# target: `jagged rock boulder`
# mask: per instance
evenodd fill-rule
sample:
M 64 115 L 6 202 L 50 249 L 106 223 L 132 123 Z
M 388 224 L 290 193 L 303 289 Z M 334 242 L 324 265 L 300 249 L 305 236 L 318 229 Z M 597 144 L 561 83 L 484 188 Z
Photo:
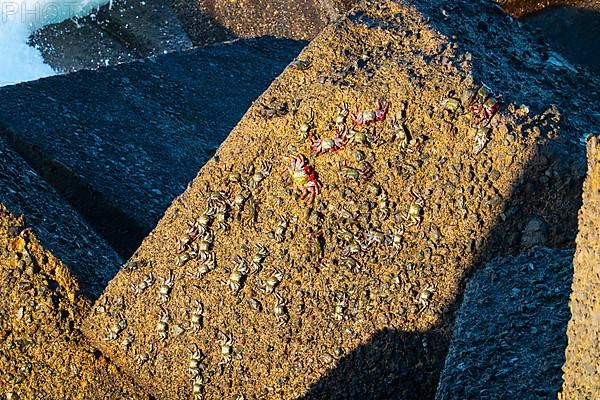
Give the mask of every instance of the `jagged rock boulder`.
M 595 399 L 600 395 L 600 212 L 600 137 L 596 135 L 588 137 L 587 150 L 588 172 L 584 187 L 583 204 L 579 214 L 579 232 L 577 238 L 577 246 L 574 262 L 574 272 L 571 297 L 569 303 L 572 316 L 568 326 L 568 346 L 566 350 L 566 361 L 563 367 L 564 373 L 563 377 L 564 381 L 561 399 Z
M 436 395 L 436 400 L 467 399 L 544 399 L 555 398 L 561 384 L 561 372 L 566 344 L 565 330 L 570 316 L 567 302 L 573 269 L 573 251 L 537 247 L 518 256 L 497 258 L 476 271 L 469 281 L 465 290 L 463 301 L 457 314 L 454 332 Z
M 81 217 L 77 212 L 12 149 L 8 146 L 4 140 L 0 138 L 0 158 L 2 162 L 0 166 L 0 204 L 13 215 L 23 215 L 44 248 L 51 252 L 65 265 L 77 280 L 84 296 L 93 300 L 98 297 L 109 280 L 116 274 L 122 262 L 117 254 Z
M 0 307 L 0 399 L 148 399 L 147 395 L 115 366 L 88 343 L 79 330 L 82 319 L 90 311 L 91 303 L 78 294 L 79 289 L 66 266 L 41 244 L 33 230 L 25 225 L 24 218 L 16 218 L 8 212 L 5 206 L 0 204 Z
M 577 187 L 579 166 L 571 157 L 556 165 L 552 160 L 578 146 L 580 135 L 590 127 L 590 116 L 567 113 L 588 94 L 584 93 L 549 108 L 552 96 L 580 83 L 568 74 L 557 76 L 550 90 L 536 74 L 546 66 L 542 48 L 529 46 L 525 36 L 497 6 L 472 1 L 417 3 L 390 1 L 364 1 L 343 19 L 325 28 L 255 103 L 187 189 L 171 206 L 125 267 L 109 285 L 84 325 L 85 335 L 159 399 L 203 398 L 387 398 L 412 399 L 433 397 L 446 352 L 455 303 L 467 273 L 477 263 L 514 248 L 526 216 L 539 212 L 545 220 L 568 220 L 563 210 L 575 207 L 572 201 L 554 208 L 548 194 L 539 210 L 531 199 L 540 189 Z M 549 242 L 570 241 L 569 227 L 548 227 Z M 482 86 L 481 80 L 492 85 L 505 96 L 498 112 L 499 96 Z M 495 43 L 485 39 L 501 29 L 505 35 Z M 127 347 L 120 344 L 127 336 L 135 339 Z M 482 20 L 482 34 L 474 17 Z

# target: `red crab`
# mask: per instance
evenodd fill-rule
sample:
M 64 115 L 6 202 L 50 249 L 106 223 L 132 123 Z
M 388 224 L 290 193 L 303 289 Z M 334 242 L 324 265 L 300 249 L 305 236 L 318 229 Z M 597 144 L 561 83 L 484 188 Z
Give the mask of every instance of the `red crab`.
M 341 131 L 337 127 L 334 133 L 333 138 L 329 138 L 321 139 L 310 137 L 310 143 L 311 153 L 315 155 L 320 155 L 324 153 L 337 151 L 345 147 L 348 142 L 348 138 L 343 130 Z
M 321 184 L 317 177 L 313 167 L 308 165 L 308 161 L 304 155 L 300 154 L 301 155 L 291 155 L 287 157 L 289 164 L 285 167 L 290 174 L 293 182 L 296 187 L 302 190 L 301 200 L 310 194 L 310 202 L 314 202 L 315 195 L 319 193 Z
M 476 96 L 472 99 L 468 107 L 468 109 L 476 119 L 475 125 L 479 125 L 485 121 L 484 127 L 488 125 L 495 114 L 500 108 L 502 96 L 492 93 L 484 84 L 477 92 Z
M 351 114 L 351 119 L 353 124 L 361 126 L 376 122 L 383 121 L 386 117 L 390 104 L 390 102 L 382 98 L 378 98 L 375 103 L 375 110 L 368 110 L 360 113 L 356 107 L 355 112 Z

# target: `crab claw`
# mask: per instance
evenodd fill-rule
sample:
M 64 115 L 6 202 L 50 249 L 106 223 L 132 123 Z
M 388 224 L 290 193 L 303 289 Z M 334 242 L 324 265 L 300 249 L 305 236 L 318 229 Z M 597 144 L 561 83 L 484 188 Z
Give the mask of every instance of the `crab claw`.
M 385 100 L 386 99 L 378 98 L 376 101 L 376 107 L 374 111 L 376 116 L 376 121 L 383 121 L 385 118 L 389 108 L 390 102 Z
M 355 125 L 362 126 L 365 124 L 364 116 L 363 113 L 359 112 L 358 107 L 356 107 L 354 112 L 353 112 L 350 114 L 352 123 Z

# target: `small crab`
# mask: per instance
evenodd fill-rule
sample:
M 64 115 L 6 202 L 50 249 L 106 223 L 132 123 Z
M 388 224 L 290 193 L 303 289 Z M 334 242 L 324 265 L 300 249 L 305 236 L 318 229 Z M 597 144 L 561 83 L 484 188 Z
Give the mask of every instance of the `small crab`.
M 269 252 L 267 248 L 263 245 L 259 243 L 258 243 L 254 246 L 256 247 L 256 251 L 252 261 L 252 268 L 253 272 L 255 272 L 259 271 L 261 267 L 263 262 L 269 254 Z
M 285 234 L 289 224 L 288 220 L 284 217 L 280 215 L 278 224 L 274 232 L 274 238 L 279 242 L 283 242 L 285 239 Z
M 120 318 L 108 327 L 106 329 L 107 337 L 104 339 L 107 341 L 112 341 L 117 339 L 121 333 L 127 326 L 127 322 L 122 314 L 118 317 Z
M 201 362 L 205 358 L 201 350 L 200 351 L 195 343 L 190 350 L 190 357 L 188 365 L 188 370 L 192 377 L 197 377 L 200 373 L 200 369 L 202 366 Z
M 361 163 L 360 168 L 355 168 L 349 167 L 344 163 L 340 165 L 340 173 L 342 177 L 358 181 L 366 181 L 370 179 L 373 175 L 374 171 L 370 163 L 365 161 Z
M 198 332 L 202 327 L 203 323 L 203 318 L 204 308 L 202 304 L 197 299 L 194 304 L 195 304 L 195 308 L 192 310 L 190 320 L 190 325 L 192 329 L 194 332 Z
M 341 126 L 345 123 L 347 118 L 349 114 L 348 104 L 345 102 L 343 102 L 341 107 L 339 107 L 339 111 L 335 118 L 335 123 L 337 127 Z
M 351 119 L 353 124 L 361 126 L 367 125 L 376 122 L 382 121 L 385 119 L 390 103 L 384 99 L 380 98 L 377 98 L 374 110 L 367 110 L 363 112 L 359 112 L 357 107 L 355 112 L 351 114 Z
M 301 199 L 303 199 L 310 194 L 310 202 L 312 203 L 316 195 L 319 191 L 321 184 L 317 177 L 313 167 L 308 164 L 308 161 L 304 155 L 300 154 L 301 155 L 292 155 L 288 156 L 289 163 L 286 168 L 290 174 L 293 182 L 296 187 L 302 190 Z
M 216 208 L 215 221 L 215 226 L 219 229 L 225 231 L 229 230 L 229 226 L 227 222 L 227 216 L 229 209 L 227 203 L 223 202 L 219 202 L 219 203 Z
M 305 140 L 309 137 L 311 132 L 314 128 L 314 113 L 312 108 L 307 116 L 307 117 L 299 126 L 298 131 L 298 135 L 301 141 Z
M 277 269 L 275 269 L 271 275 L 267 279 L 264 284 L 264 286 L 262 289 L 265 293 L 269 294 L 273 293 L 277 285 L 281 282 L 283 278 L 283 274 L 281 270 Z
M 289 321 L 289 317 L 287 309 L 287 301 L 280 295 L 277 292 L 276 295 L 277 302 L 273 310 L 273 312 L 277 319 L 279 323 L 278 325 L 281 326 L 285 325 Z
M 169 315 L 167 311 L 161 308 L 161 310 L 158 315 L 158 321 L 156 326 L 156 330 L 159 338 L 159 340 L 164 341 L 168 336 L 168 324 L 170 320 L 170 319 Z
M 204 378 L 200 375 L 196 375 L 192 381 L 192 392 L 194 400 L 204 400 Z
M 154 276 L 153 278 L 152 272 L 149 272 L 147 276 L 138 284 L 137 285 L 133 283 L 131 284 L 131 288 L 134 293 L 136 294 L 140 294 L 145 291 L 145 290 L 151 286 L 152 286 L 155 281 Z
M 252 176 L 248 185 L 251 189 L 256 189 L 261 182 L 270 174 L 272 167 L 271 163 L 265 160 L 263 160 L 261 164 L 261 168 L 260 171 L 256 171 Z
M 348 142 L 348 138 L 345 133 L 345 126 L 341 130 L 338 126 L 334 132 L 333 137 L 331 138 L 320 139 L 311 137 L 310 141 L 311 153 L 314 155 L 318 155 L 343 149 Z
M 233 294 L 237 294 L 241 288 L 246 275 L 248 271 L 247 261 L 238 255 L 236 255 L 233 260 L 234 264 L 235 264 L 227 281 L 223 282 L 225 284 L 230 288 Z
M 169 271 L 169 273 L 167 277 L 163 279 L 164 278 L 159 278 L 163 281 L 159 289 L 158 299 L 164 302 L 168 301 L 170 297 L 169 296 L 174 284 L 174 280 L 173 276 L 172 271 Z
M 417 300 L 416 301 L 420 308 L 418 312 L 422 312 L 424 309 L 428 307 L 431 299 L 435 290 L 435 287 L 431 285 L 427 285 L 419 294 L 419 296 Z
M 307 60 L 295 59 L 288 65 L 293 68 L 297 70 L 303 71 L 309 69 L 312 64 L 312 60 Z
M 502 96 L 498 94 L 494 94 L 489 87 L 487 87 L 484 83 L 478 90 L 475 96 L 471 97 L 468 109 L 474 117 L 473 125 L 488 126 L 493 117 L 500 108 Z
M 279 102 L 274 98 L 270 100 L 270 104 L 261 103 L 261 108 L 257 111 L 257 115 L 265 119 L 270 119 L 274 117 L 280 117 L 286 115 L 289 111 L 287 102 Z
M 222 338 L 218 342 L 221 350 L 220 351 L 222 357 L 222 361 L 218 364 L 221 365 L 227 364 L 231 361 L 232 355 L 232 344 L 233 342 L 231 337 L 227 335 L 222 333 Z
M 417 226 L 421 224 L 424 202 L 423 198 L 416 192 L 412 191 L 413 198 L 413 202 L 410 204 L 409 209 L 406 215 L 401 217 L 406 221 L 410 223 L 406 226 Z
M 369 142 L 369 137 L 367 136 L 367 132 L 362 128 L 352 127 L 347 133 L 348 142 L 352 144 L 360 144 L 367 145 Z
M 472 150 L 477 155 L 481 153 L 489 141 L 490 139 L 489 132 L 490 134 L 490 128 L 486 127 L 479 127 L 476 132 Z

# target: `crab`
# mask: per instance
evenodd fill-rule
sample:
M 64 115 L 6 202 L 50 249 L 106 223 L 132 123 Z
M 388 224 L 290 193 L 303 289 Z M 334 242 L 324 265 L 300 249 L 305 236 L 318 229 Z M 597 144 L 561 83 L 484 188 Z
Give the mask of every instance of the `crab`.
M 403 219 L 408 222 L 407 226 L 419 226 L 422 220 L 422 214 L 423 210 L 424 202 L 423 198 L 416 192 L 412 191 L 412 194 L 414 199 L 412 203 L 410 204 L 409 209 L 406 215 L 402 216 Z
M 190 320 L 190 325 L 191 327 L 194 332 L 198 332 L 202 327 L 203 323 L 203 318 L 204 308 L 202 304 L 197 299 L 195 302 L 195 308 L 192 310 Z
M 310 202 L 312 203 L 319 192 L 321 185 L 320 181 L 318 179 L 313 167 L 308 164 L 308 161 L 304 155 L 300 154 L 301 155 L 292 155 L 288 156 L 289 164 L 285 167 L 290 174 L 293 182 L 296 187 L 302 190 L 302 193 L 300 199 L 305 199 L 310 193 Z
M 311 137 L 310 140 L 311 153 L 315 155 L 319 155 L 324 153 L 337 151 L 345 147 L 348 142 L 348 138 L 345 133 L 345 127 L 341 129 L 338 127 L 335 131 L 332 138 L 319 139 Z
M 471 96 L 470 100 L 467 107 L 474 117 L 474 125 L 479 125 L 480 127 L 484 121 L 483 126 L 487 126 L 500 107 L 502 96 L 498 94 L 494 94 L 489 87 L 484 84 L 477 90 L 476 95 Z
M 158 315 L 158 321 L 156 326 L 156 330 L 160 341 L 164 341 L 168 336 L 168 324 L 170 320 L 170 319 L 169 315 L 167 311 L 161 308 L 161 310 L 159 314 Z
M 360 168 L 354 168 L 347 166 L 345 162 L 340 165 L 340 174 L 345 178 L 354 180 L 359 181 L 367 181 L 373 176 L 374 172 L 373 168 L 371 164 L 365 161 L 366 162 L 362 162 Z
M 385 100 L 381 98 L 377 98 L 375 105 L 375 109 L 371 110 L 367 110 L 363 112 L 359 112 L 357 107 L 351 115 L 351 119 L 353 124 L 361 126 L 370 124 L 376 122 L 383 121 L 387 114 L 389 108 L 390 102 Z
M 341 106 L 339 107 L 339 111 L 335 118 L 335 122 L 337 126 L 343 126 L 343 123 L 344 125 L 349 114 L 348 105 L 346 102 L 343 102 Z
M 188 365 L 188 371 L 193 377 L 197 377 L 200 373 L 200 369 L 202 366 L 201 362 L 205 358 L 201 350 L 200 351 L 195 343 L 190 350 L 190 357 Z
M 284 326 L 289 320 L 289 316 L 287 310 L 287 302 L 280 294 L 276 293 L 277 302 L 274 308 L 273 307 L 273 312 L 279 323 L 278 326 Z
M 163 282 L 160 287 L 159 290 L 158 299 L 164 302 L 168 301 L 170 297 L 169 298 L 169 294 L 174 284 L 174 280 L 173 276 L 172 271 L 169 271 L 168 277 L 164 278 L 160 278 Z
M 232 355 L 232 344 L 233 342 L 231 337 L 223 333 L 221 334 L 222 338 L 218 342 L 221 350 L 220 352 L 222 357 L 222 361 L 218 364 L 221 365 L 227 364 L 231 361 Z
M 248 271 L 247 261 L 238 255 L 236 255 L 233 260 L 234 264 L 235 264 L 232 270 L 228 280 L 223 282 L 226 285 L 231 289 L 232 294 L 237 294 L 241 288 L 244 280 Z
M 298 135 L 301 141 L 305 140 L 310 136 L 310 132 L 314 129 L 314 113 L 312 109 L 311 109 L 305 121 L 300 124 L 298 130 Z

